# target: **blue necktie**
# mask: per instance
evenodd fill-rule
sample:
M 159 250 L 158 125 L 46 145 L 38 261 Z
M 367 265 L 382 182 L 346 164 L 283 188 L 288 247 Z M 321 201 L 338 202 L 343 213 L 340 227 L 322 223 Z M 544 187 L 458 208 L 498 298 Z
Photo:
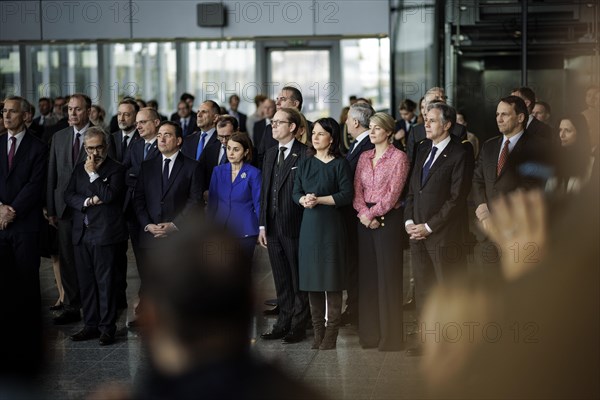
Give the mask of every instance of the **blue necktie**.
M 163 174 L 162 179 L 162 188 L 163 194 L 165 193 L 168 186 L 169 174 L 169 165 L 171 160 L 167 158 L 167 159 L 164 160 Z
M 222 156 L 219 162 L 219 166 L 220 165 L 227 163 L 228 159 L 227 158 L 227 153 L 225 147 L 226 146 L 222 146 L 223 150 L 224 151 Z
M 357 142 L 358 141 L 354 140 L 349 149 L 347 154 L 347 158 L 349 158 L 350 155 L 353 151 L 356 146 Z
M 199 159 L 204 148 L 205 143 L 205 139 L 207 135 L 206 131 L 201 133 L 201 138 L 198 145 L 196 155 L 196 160 L 200 160 Z
M 422 176 L 421 183 L 423 186 L 427 178 L 436 153 L 438 149 L 437 147 L 433 146 L 428 160 L 424 166 L 422 172 Z
M 146 143 L 144 149 L 144 160 L 146 159 L 151 146 L 151 143 Z

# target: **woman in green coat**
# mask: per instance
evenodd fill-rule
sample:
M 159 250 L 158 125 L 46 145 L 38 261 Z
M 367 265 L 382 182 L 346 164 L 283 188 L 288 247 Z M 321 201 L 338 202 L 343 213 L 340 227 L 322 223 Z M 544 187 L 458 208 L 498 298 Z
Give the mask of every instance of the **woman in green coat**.
M 299 289 L 308 292 L 314 331 L 314 342 L 312 348 L 324 350 L 335 348 L 339 326 L 341 321 L 342 295 L 346 281 L 346 231 L 344 215 L 344 207 L 352 205 L 353 193 L 353 185 L 350 166 L 339 150 L 340 140 L 340 127 L 333 118 L 323 118 L 314 123 L 312 135 L 313 155 L 299 164 L 295 179 L 293 198 L 301 206 L 305 208 L 301 225 L 299 250 Z M 325 328 L 325 306 L 327 302 L 327 328 Z

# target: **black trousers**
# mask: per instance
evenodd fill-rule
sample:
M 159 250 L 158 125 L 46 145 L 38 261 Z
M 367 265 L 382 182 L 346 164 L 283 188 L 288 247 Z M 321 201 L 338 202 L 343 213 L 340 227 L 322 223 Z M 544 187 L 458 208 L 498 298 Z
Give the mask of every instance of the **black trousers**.
M 61 279 L 65 294 L 63 303 L 65 311 L 74 312 L 78 312 L 81 307 L 81 300 L 74 254 L 72 228 L 72 219 L 58 219 L 58 226 L 59 255 L 60 265 Z
M 403 337 L 403 265 L 402 248 L 398 243 L 403 224 L 402 213 L 398 210 L 392 210 L 385 216 L 384 225 L 376 229 L 370 229 L 358 222 L 359 254 L 359 342 L 364 348 L 377 347 L 383 351 L 397 351 L 402 349 Z
M 128 245 L 128 241 L 124 241 L 119 246 L 115 271 L 116 277 L 115 288 L 118 308 L 122 308 L 126 307 L 127 303 L 126 288 L 127 290 L 127 275 L 128 259 L 127 255 Z M 138 266 L 141 255 L 140 256 L 141 251 L 139 245 L 139 223 L 131 206 L 126 210 L 125 214 L 127 225 L 136 263 Z
M 86 241 L 85 233 L 81 243 L 75 246 L 75 256 L 83 309 L 83 318 L 86 327 L 98 329 L 103 333 L 114 335 L 116 327 L 115 267 L 119 244 L 103 245 L 96 245 Z
M 359 295 L 358 290 L 358 246 L 359 248 L 357 224 L 358 219 L 356 215 L 356 211 L 351 207 L 347 207 L 345 211 L 345 219 L 347 230 L 347 249 L 348 253 L 347 262 L 348 277 L 347 284 L 347 288 L 346 311 L 353 315 L 358 316 L 358 301 Z
M 21 310 L 21 312 L 33 312 L 32 318 L 36 316 L 41 305 L 39 276 L 40 260 L 40 236 L 39 232 L 16 232 L 9 229 L 0 231 L 0 278 L 5 282 L 10 282 L 11 288 L 27 302 L 18 300 L 16 304 L 6 304 L 10 307 L 18 307 L 24 304 L 31 306 L 31 310 Z
M 267 236 L 267 245 L 277 296 L 277 303 L 279 307 L 279 312 L 277 320 L 273 327 L 273 331 L 286 331 L 290 330 L 297 331 L 305 330 L 309 322 L 310 313 L 308 297 L 308 293 L 299 290 L 298 262 L 299 238 L 289 238 L 282 235 L 275 236 Z

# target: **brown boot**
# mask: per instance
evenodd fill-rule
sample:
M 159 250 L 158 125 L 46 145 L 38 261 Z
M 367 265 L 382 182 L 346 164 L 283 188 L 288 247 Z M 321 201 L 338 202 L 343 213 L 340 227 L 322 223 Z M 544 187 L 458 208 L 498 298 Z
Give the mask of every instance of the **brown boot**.
M 325 335 L 325 329 L 324 325 L 319 327 L 315 327 L 313 328 L 314 332 L 314 340 L 311 349 L 319 349 Z
M 338 334 L 338 328 L 336 327 L 330 327 L 328 326 L 325 331 L 325 335 L 319 347 L 320 350 L 326 350 L 335 349 L 336 347 L 337 338 Z

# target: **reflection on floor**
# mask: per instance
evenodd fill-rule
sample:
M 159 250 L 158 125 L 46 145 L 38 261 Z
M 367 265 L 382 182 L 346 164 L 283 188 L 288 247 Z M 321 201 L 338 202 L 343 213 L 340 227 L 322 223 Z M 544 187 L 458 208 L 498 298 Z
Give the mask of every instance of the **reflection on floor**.
M 312 337 L 299 344 L 285 345 L 279 341 L 267 342 L 259 338 L 259 334 L 267 330 L 274 321 L 273 317 L 266 317 L 261 314 L 263 300 L 275 297 L 272 277 L 266 250 L 257 248 L 255 256 L 257 261 L 253 277 L 255 284 L 258 307 L 251 332 L 253 348 L 259 355 L 279 365 L 292 376 L 304 381 L 332 399 L 411 399 L 423 397 L 422 380 L 417 370 L 419 358 L 407 357 L 404 352 L 381 352 L 372 349 L 364 350 L 359 346 L 356 328 L 346 327 L 341 329 L 336 350 L 322 351 L 310 349 Z M 101 347 L 96 340 L 85 342 L 72 342 L 68 336 L 80 329 L 80 323 L 57 327 L 52 324 L 50 310 L 45 313 L 45 326 L 52 358 L 48 370 L 42 378 L 42 386 L 51 399 L 83 399 L 98 386 L 110 382 L 132 384 L 145 365 L 145 355 L 140 343 L 140 338 L 136 333 L 125 328 L 126 320 L 133 317 L 133 308 L 139 283 L 136 269 L 130 254 L 128 281 L 129 311 L 121 315 L 118 322 L 117 342 L 112 346 Z M 41 273 L 42 297 L 45 307 L 53 304 L 57 297 L 51 265 L 47 259 L 43 259 Z M 414 329 L 414 314 L 406 311 L 404 317 L 408 332 Z M 404 280 L 407 287 L 408 279 L 407 275 Z

